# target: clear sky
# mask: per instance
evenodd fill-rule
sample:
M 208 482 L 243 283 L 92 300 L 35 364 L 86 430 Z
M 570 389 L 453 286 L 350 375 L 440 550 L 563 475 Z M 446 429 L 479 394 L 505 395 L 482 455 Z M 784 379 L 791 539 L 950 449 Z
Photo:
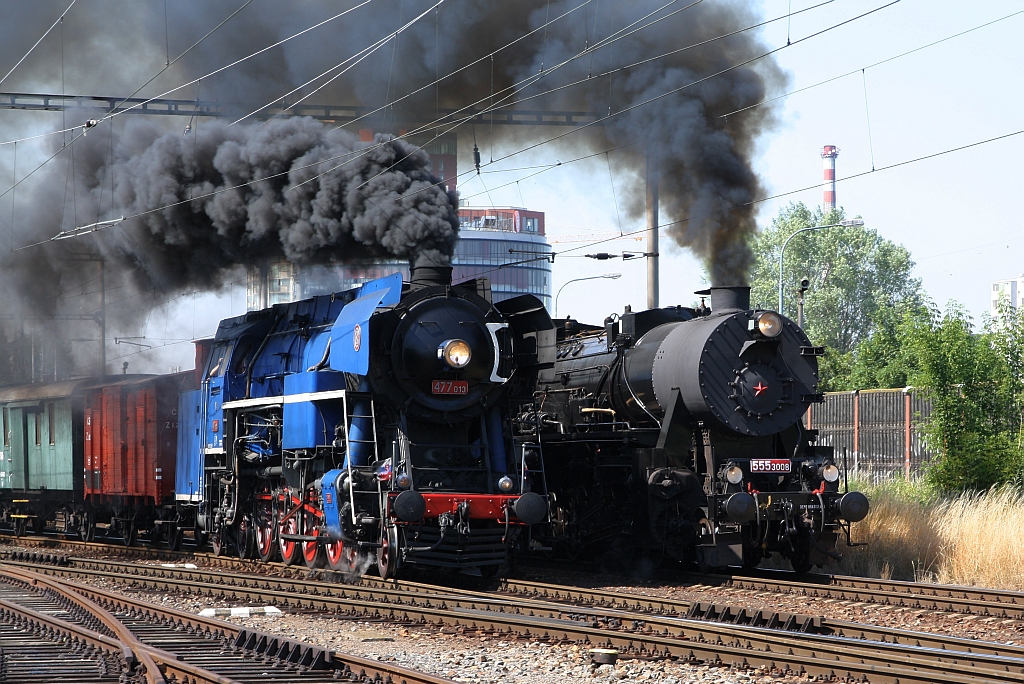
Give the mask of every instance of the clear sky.
M 1024 135 L 886 170 L 888 166 L 1024 129 L 1024 95 L 1018 71 L 1024 66 L 1024 13 L 877 66 L 873 64 L 1024 9 L 1024 2 L 1005 0 L 965 3 L 942 0 L 901 0 L 891 6 L 821 35 L 783 49 L 775 56 L 791 79 L 785 91 L 797 90 L 849 72 L 857 73 L 787 97 L 777 104 L 777 125 L 761 136 L 753 166 L 769 196 L 811 188 L 759 204 L 758 223 L 764 227 L 791 200 L 814 206 L 821 202 L 821 146 L 838 145 L 837 177 L 842 178 L 879 170 L 838 184 L 838 203 L 890 240 L 909 248 L 926 292 L 939 305 L 957 299 L 979 320 L 988 308 L 992 281 L 1024 274 L 1024 234 L 1020 226 L 1020 157 L 1024 152 Z M 552 294 L 571 279 L 616 272 L 623 277 L 570 283 L 561 294 L 558 312 L 596 323 L 629 303 L 635 309 L 645 307 L 646 269 L 642 259 L 597 261 L 580 257 L 586 252 L 644 251 L 644 242 L 618 240 L 591 247 L 561 240 L 570 235 L 600 235 L 641 230 L 643 221 L 629 221 L 622 212 L 630 182 L 618 168 L 614 153 L 585 162 L 568 164 L 529 179 L 522 170 L 463 178 L 459 191 L 472 204 L 518 205 L 547 212 L 548 235 L 557 250 Z M 154 316 L 143 333 L 154 340 L 211 336 L 219 319 L 245 310 L 244 283 L 220 296 L 181 297 L 166 316 Z M 761 33 L 766 44 L 781 47 L 830 26 L 886 4 L 887 0 L 839 0 L 768 26 Z M 700 263 L 663 236 L 661 247 L 661 305 L 693 303 L 693 291 L 707 286 Z M 141 366 L 148 357 L 151 370 L 166 370 L 167 365 L 191 366 L 191 351 L 187 343 L 164 350 L 126 357 Z M 509 160 L 508 168 L 550 163 L 573 155 L 544 146 Z M 821 0 L 765 0 L 758 6 L 765 19 L 820 4 Z M 464 134 L 459 141 L 461 170 L 471 167 L 472 138 Z M 112 367 L 122 352 L 119 348 L 111 350 Z M 512 150 L 494 149 L 495 157 Z

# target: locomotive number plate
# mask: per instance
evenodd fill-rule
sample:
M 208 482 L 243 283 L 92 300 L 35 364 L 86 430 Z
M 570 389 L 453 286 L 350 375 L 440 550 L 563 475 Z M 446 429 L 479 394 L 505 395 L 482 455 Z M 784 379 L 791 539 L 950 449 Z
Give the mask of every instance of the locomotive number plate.
M 432 380 L 431 390 L 433 395 L 467 395 L 469 390 L 468 381 L 454 381 Z
M 751 459 L 750 464 L 750 471 L 753 473 L 787 473 L 791 472 L 791 461 L 787 459 Z

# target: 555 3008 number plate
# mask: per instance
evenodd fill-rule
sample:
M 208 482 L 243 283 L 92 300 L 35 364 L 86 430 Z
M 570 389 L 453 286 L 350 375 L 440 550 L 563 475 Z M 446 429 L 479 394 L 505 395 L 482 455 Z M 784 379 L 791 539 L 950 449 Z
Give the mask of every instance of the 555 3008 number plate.
M 468 395 L 468 381 L 456 381 L 434 380 L 431 384 L 431 392 L 435 395 Z
M 755 473 L 787 473 L 791 472 L 791 461 L 787 459 L 751 459 L 750 464 L 750 472 Z

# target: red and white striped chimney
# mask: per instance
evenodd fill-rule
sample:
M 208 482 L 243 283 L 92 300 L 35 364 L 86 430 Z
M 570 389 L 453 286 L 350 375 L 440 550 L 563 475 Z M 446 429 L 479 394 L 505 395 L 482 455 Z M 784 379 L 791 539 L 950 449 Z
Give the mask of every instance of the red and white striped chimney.
M 821 156 L 823 160 L 823 209 L 827 212 L 836 208 L 835 169 L 835 160 L 839 153 L 839 149 L 833 145 L 827 145 L 822 148 Z

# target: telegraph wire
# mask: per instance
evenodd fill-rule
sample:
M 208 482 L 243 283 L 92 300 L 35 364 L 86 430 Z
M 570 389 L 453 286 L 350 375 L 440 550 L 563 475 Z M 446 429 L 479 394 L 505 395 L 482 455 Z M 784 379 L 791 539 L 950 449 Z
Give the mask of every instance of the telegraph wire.
M 550 143 L 633 110 L 700 84 L 716 77 L 747 65 L 790 47 L 823 34 L 827 32 L 897 4 L 901 0 L 893 0 L 888 3 L 851 18 L 843 21 L 791 42 L 758 55 L 686 84 L 620 110 L 581 125 L 566 132 L 519 149 L 481 166 L 487 166 Z M 402 196 L 403 199 L 417 193 L 409 193 Z
M 753 57 L 738 64 L 724 69 L 685 85 L 631 106 L 591 122 L 589 122 L 562 134 L 515 151 L 486 164 L 486 166 L 497 163 L 521 153 L 541 146 L 559 139 L 578 131 L 619 115 L 663 98 L 700 83 L 711 79 L 722 74 L 763 58 L 788 47 L 810 39 L 874 13 L 898 3 L 901 0 L 892 0 L 891 2 L 856 16 L 833 25 L 804 37 L 788 45 L 779 47 L 757 56 Z M 286 176 L 295 171 L 316 166 L 328 161 L 332 161 L 332 157 L 312 163 L 307 165 L 262 178 L 261 179 L 238 184 L 230 187 L 218 189 L 202 195 L 186 200 L 182 200 L 144 211 L 125 217 L 125 220 L 136 218 L 177 206 L 188 203 L 195 199 L 201 199 L 237 189 L 260 182 L 266 181 L 276 177 Z M 0 194 L 0 198 L 13 190 L 59 153 L 59 151 L 38 166 L 24 178 L 6 191 Z M 371 148 L 366 148 L 362 150 L 350 152 L 333 158 L 333 160 L 351 156 L 357 152 L 365 154 L 370 149 L 375 149 L 386 143 L 381 143 Z M 303 183 L 318 178 L 339 168 L 341 165 L 317 174 Z M 16 251 L 44 244 L 50 240 L 44 240 L 17 248 Z M 68 144 L 72 144 L 85 133 L 85 129 Z M 372 1 L 373 0 L 364 0 L 364 2 L 355 7 L 360 7 Z M 409 193 L 402 196 L 403 199 L 418 193 Z M 465 172 L 457 176 L 460 177 L 471 172 Z M 553 67 L 548 72 L 552 71 L 557 67 Z M 635 22 L 630 26 L 636 26 Z M 647 26 L 654 25 L 649 23 Z M 222 70 L 229 67 L 223 67 Z M 687 7 L 692 7 L 692 4 Z
M 934 153 L 890 164 L 836 179 L 837 183 L 863 177 L 928 160 L 1006 139 L 1024 134 L 1024 128 L 1012 132 L 951 148 Z M 689 217 L 658 225 L 659 230 L 667 227 L 713 216 L 732 210 L 765 202 L 820 188 L 820 181 L 812 185 L 776 194 L 734 205 L 722 210 L 698 216 Z M 564 250 L 561 254 L 595 246 L 602 243 L 619 239 L 619 237 L 612 237 Z M 647 228 L 623 234 L 623 237 L 646 232 Z
M 270 102 L 232 122 L 230 126 L 236 124 L 248 118 L 281 101 L 305 87 L 352 62 L 349 66 L 315 89 L 292 104 L 293 107 L 299 104 L 346 73 L 372 54 L 378 49 L 393 39 L 397 40 L 398 36 L 425 16 L 432 10 L 439 7 L 446 0 L 439 0 L 433 6 L 412 20 L 403 25 L 398 29 L 332 67 L 278 98 Z M 390 90 L 390 75 L 389 77 L 388 89 Z M 380 109 L 386 109 L 386 105 Z M 277 114 L 270 118 L 276 118 Z
M 858 73 L 866 70 L 909 55 L 928 48 L 992 25 L 1021 14 L 1024 14 L 1024 10 L 1020 10 L 990 21 L 945 37 L 910 50 L 873 63 L 859 69 L 853 70 L 783 94 L 773 97 L 719 116 L 723 118 L 779 100 Z
M 167 91 L 119 111 L 115 110 L 137 94 L 168 68 L 166 67 L 160 72 L 119 103 L 98 122 L 102 122 L 141 107 L 196 83 L 222 72 L 320 27 L 370 3 L 375 0 L 364 0 L 357 5 L 252 53 L 213 71 Z M 56 131 L 20 139 L 0 142 L 0 145 L 8 144 L 66 132 L 71 132 L 84 126 L 76 126 L 64 131 Z M 225 23 L 227 19 L 212 31 L 198 41 L 184 53 L 172 61 L 172 65 Z M 248 1 L 232 15 L 236 14 L 254 0 Z
M 564 66 L 569 63 L 586 55 L 585 51 L 567 59 L 561 63 L 535 76 L 532 76 L 502 90 L 501 92 L 518 89 L 506 96 L 499 102 L 498 107 L 510 106 L 518 104 L 580 84 L 580 83 L 589 82 L 590 79 L 585 79 L 553 88 L 546 91 L 523 98 L 511 102 L 507 102 L 508 98 L 512 97 L 523 90 L 527 87 L 535 83 L 545 76 Z M 748 31 L 785 18 L 785 16 L 782 16 L 734 31 L 679 49 L 665 53 L 656 57 L 650 58 L 598 75 L 598 79 L 602 76 L 613 74 L 617 71 L 630 68 L 680 52 L 731 36 L 743 32 Z M 677 10 L 648 24 L 635 29 L 623 35 L 615 35 L 636 26 L 640 22 L 665 8 L 667 5 L 626 27 L 602 40 L 602 44 L 596 44 L 589 49 L 594 51 L 645 28 L 651 26 L 660 21 L 692 7 L 703 0 L 698 1 Z M 423 144 L 424 145 L 429 144 L 444 135 L 458 128 L 465 123 L 483 115 L 494 111 L 494 107 L 491 106 L 454 122 L 453 126 L 440 134 L 435 131 L 435 137 Z M 435 121 L 412 130 L 400 137 L 401 138 L 413 136 L 438 124 L 441 121 Z M 479 100 L 449 114 L 445 118 L 453 116 L 482 103 L 486 97 Z M 613 114 L 609 109 L 609 115 L 581 127 L 586 127 L 605 120 L 611 117 L 628 110 L 621 110 Z M 809 11 L 830 3 L 836 0 L 825 0 L 825 1 L 802 10 L 798 10 L 798 13 Z M 362 155 L 368 153 L 377 147 L 373 147 L 362 151 Z M 332 172 L 344 164 L 341 164 L 328 170 L 324 173 Z M 319 177 L 318 175 L 303 182 L 309 182 Z M 395 164 L 399 163 L 408 157 L 408 156 L 396 161 Z M 415 151 L 423 149 L 423 145 L 420 145 Z M 490 164 L 502 159 L 496 160 L 492 158 Z M 503 159 L 516 154 L 515 152 L 511 155 L 507 155 Z M 460 174 L 456 177 L 460 177 L 466 174 Z M 718 74 L 713 74 L 709 79 Z M 563 135 L 571 134 L 572 131 Z M 372 178 L 365 182 L 374 179 Z M 688 85 L 695 85 L 693 83 Z
M 0 80 L 0 85 L 21 65 L 24 60 L 28 58 L 35 49 L 58 24 L 62 23 L 64 17 L 75 4 L 78 0 L 73 0 L 58 18 L 43 34 L 29 50 L 18 61 Z

